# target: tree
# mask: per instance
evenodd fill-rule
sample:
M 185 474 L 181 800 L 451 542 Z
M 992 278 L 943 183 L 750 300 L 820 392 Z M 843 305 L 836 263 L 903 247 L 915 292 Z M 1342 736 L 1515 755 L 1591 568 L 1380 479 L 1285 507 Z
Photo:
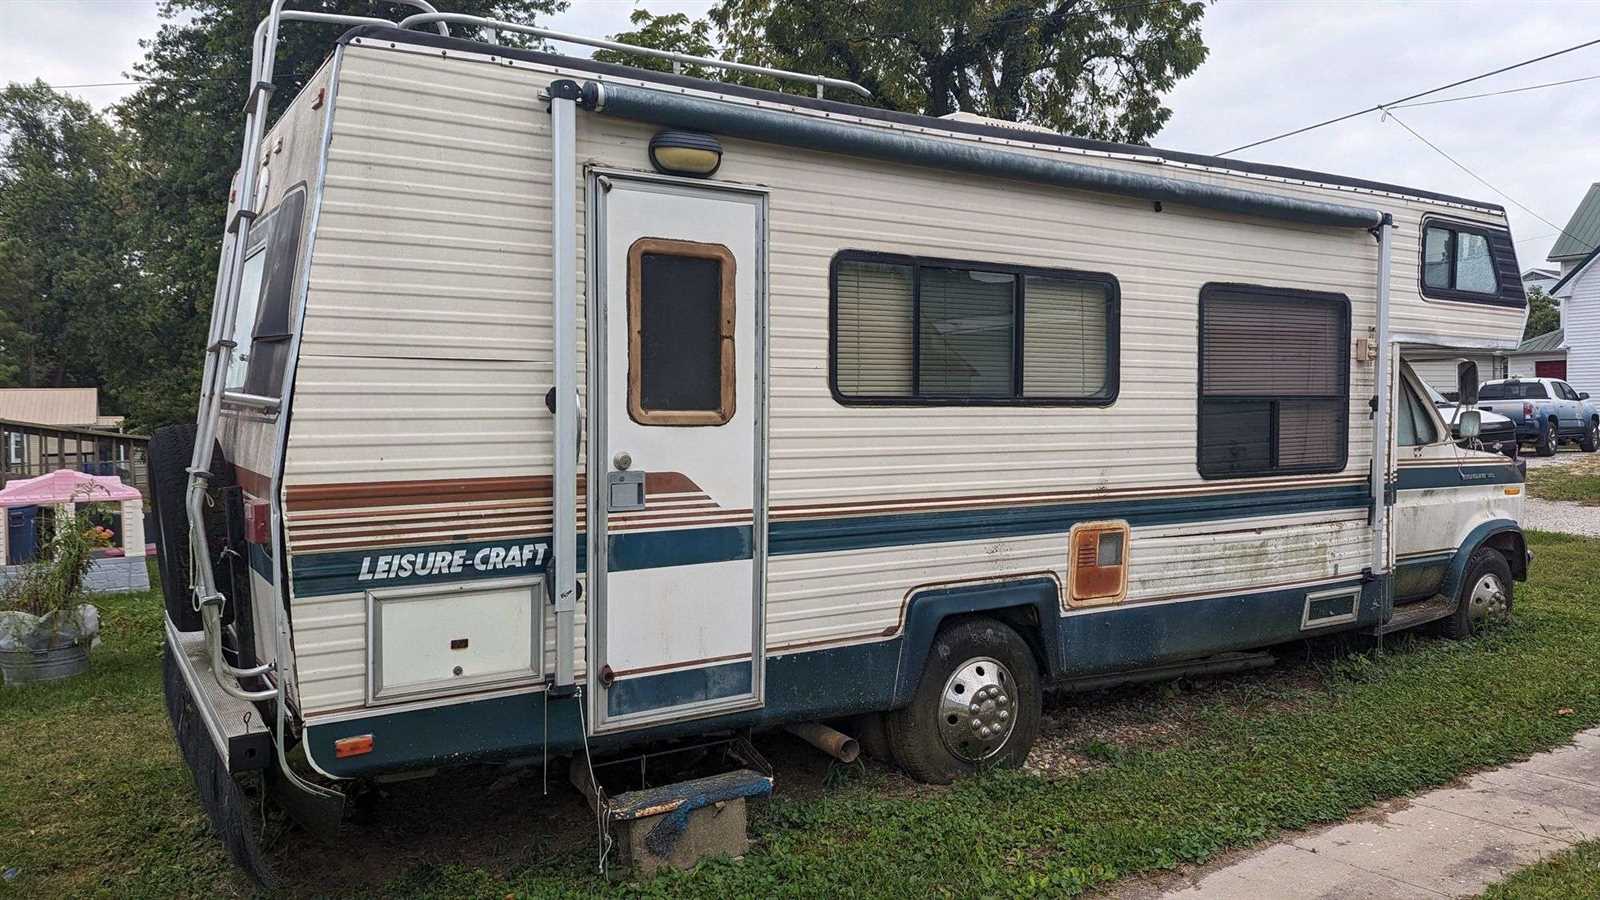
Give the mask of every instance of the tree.
M 1523 336 L 1523 341 L 1560 329 L 1561 323 L 1559 307 L 1553 298 L 1546 294 L 1540 286 L 1533 286 L 1528 293 L 1528 315 Z
M 118 308 L 129 277 L 118 224 L 126 171 L 119 134 L 86 104 L 38 83 L 9 85 L 0 92 L 0 273 L 0 384 L 24 386 L 97 385 L 103 374 L 107 331 L 118 326 Z
M 872 92 L 871 105 L 938 116 L 959 111 L 1036 124 L 1073 135 L 1140 144 L 1158 131 L 1171 115 L 1160 96 L 1199 67 L 1208 54 L 1199 32 L 1204 3 L 1161 0 L 920 0 L 719 0 L 705 19 L 691 22 L 681 14 L 654 16 L 642 10 L 632 16 L 637 29 L 616 36 L 616 41 L 665 49 L 708 48 L 713 27 L 722 46 L 719 58 L 856 80 Z M 795 92 L 808 90 L 807 85 L 774 82 L 737 73 L 718 73 L 714 77 Z M 662 69 L 671 64 L 603 51 L 596 58 Z
M 146 55 L 134 70 L 146 82 L 116 110 L 129 132 L 135 166 L 129 198 L 133 247 L 142 275 L 130 311 L 146 334 L 138 346 L 130 346 L 118 369 L 130 423 L 147 427 L 193 418 L 230 182 L 239 162 L 253 30 L 269 10 L 269 0 L 163 0 L 160 13 L 167 21 L 154 38 L 142 43 Z M 275 119 L 328 56 L 344 26 L 290 22 L 281 27 L 270 116 Z M 532 23 L 537 15 L 564 9 L 567 0 L 452 0 L 450 11 Z M 384 18 L 408 15 L 416 10 L 376 0 L 306 0 L 293 7 Z

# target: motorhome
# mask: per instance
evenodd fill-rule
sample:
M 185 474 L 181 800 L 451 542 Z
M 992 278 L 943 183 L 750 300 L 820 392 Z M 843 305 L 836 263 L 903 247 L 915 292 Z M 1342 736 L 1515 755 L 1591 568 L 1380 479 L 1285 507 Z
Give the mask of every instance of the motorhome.
M 227 219 L 197 424 L 156 434 L 151 451 L 167 604 L 168 706 L 214 822 L 247 865 L 251 841 L 236 813 L 262 783 L 291 810 L 337 810 L 353 784 L 507 758 L 603 759 L 662 742 L 818 722 L 873 738 L 913 777 L 940 783 L 987 765 L 1018 765 L 1038 732 L 1044 684 L 1202 665 L 1220 655 L 1345 631 L 1379 633 L 1429 623 L 1460 637 L 1506 615 L 1529 563 L 1520 529 L 1523 471 L 1505 457 L 1461 447 L 1403 357 L 1514 349 L 1527 311 L 1506 214 L 1498 205 L 1359 178 L 1070 137 L 967 116 L 936 118 L 878 109 L 851 82 L 643 50 L 643 56 L 722 67 L 724 82 L 503 46 L 495 33 L 605 44 L 431 9 L 396 22 L 283 9 L 279 0 L 257 32 L 244 143 Z M 333 23 L 349 27 L 298 95 L 268 124 L 278 31 Z M 1476 378 L 1466 365 L 1459 430 L 1472 437 Z M 747 88 L 744 74 L 803 92 Z

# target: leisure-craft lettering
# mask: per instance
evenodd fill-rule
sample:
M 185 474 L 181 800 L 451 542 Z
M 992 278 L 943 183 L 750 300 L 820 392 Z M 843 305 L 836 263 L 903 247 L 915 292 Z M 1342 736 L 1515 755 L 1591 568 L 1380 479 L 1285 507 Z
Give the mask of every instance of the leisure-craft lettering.
M 469 554 L 469 549 L 425 551 L 364 556 L 357 581 L 380 581 L 432 575 L 458 574 L 468 570 L 488 572 L 542 565 L 549 545 L 543 543 L 530 543 L 521 545 L 485 547 Z

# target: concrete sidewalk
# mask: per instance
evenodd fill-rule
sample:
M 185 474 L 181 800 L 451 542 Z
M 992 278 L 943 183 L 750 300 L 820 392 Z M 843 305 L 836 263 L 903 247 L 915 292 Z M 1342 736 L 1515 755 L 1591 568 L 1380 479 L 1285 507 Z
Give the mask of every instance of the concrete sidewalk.
M 1582 840 L 1600 836 L 1600 728 L 1577 734 L 1574 745 L 1535 756 L 1527 761 L 1471 776 L 1464 784 L 1398 800 L 1339 825 L 1308 833 L 1187 874 L 1133 884 L 1111 895 L 1121 900 L 1237 900 L 1241 898 L 1306 899 L 1472 897 L 1515 870 Z

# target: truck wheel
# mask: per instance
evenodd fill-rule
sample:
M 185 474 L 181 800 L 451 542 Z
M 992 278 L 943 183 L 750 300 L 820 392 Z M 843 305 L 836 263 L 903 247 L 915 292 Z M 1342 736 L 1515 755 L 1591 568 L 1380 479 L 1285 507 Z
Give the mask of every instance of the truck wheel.
M 1454 639 L 1462 639 L 1482 631 L 1491 624 L 1502 624 L 1510 621 L 1513 603 L 1513 580 L 1509 565 L 1501 553 L 1491 548 L 1483 547 L 1474 552 L 1470 558 L 1458 594 L 1457 610 L 1449 618 L 1442 620 L 1441 630 L 1444 636 Z
M 158 428 L 152 436 L 148 450 L 151 498 L 157 533 L 159 575 L 168 616 L 179 631 L 198 631 L 202 627 L 199 614 L 193 607 L 190 586 L 189 528 L 185 500 L 188 478 L 187 469 L 191 461 L 196 430 L 194 423 Z
M 1580 441 L 1580 448 L 1585 452 L 1593 453 L 1600 449 L 1600 420 L 1592 420 Z
M 935 639 L 919 683 L 909 706 L 885 715 L 889 745 L 896 762 L 918 781 L 945 784 L 987 766 L 1017 767 L 1023 763 L 1040 730 L 1041 690 L 1039 670 L 1031 649 L 1011 627 L 987 618 L 967 620 L 942 629 Z
M 1553 456 L 1557 449 L 1557 435 L 1555 426 L 1551 424 L 1546 428 L 1542 428 L 1536 441 L 1535 448 L 1536 456 L 1545 457 Z
M 199 631 L 202 627 L 199 613 L 194 609 L 190 580 L 189 520 L 185 501 L 197 427 L 193 423 L 161 427 L 153 433 L 147 452 L 153 514 L 156 522 L 159 572 L 163 596 L 169 617 L 180 631 Z M 207 516 L 206 531 L 214 560 L 226 543 L 226 524 L 220 511 Z M 232 469 L 218 448 L 214 448 L 211 469 L 213 490 L 234 484 Z

